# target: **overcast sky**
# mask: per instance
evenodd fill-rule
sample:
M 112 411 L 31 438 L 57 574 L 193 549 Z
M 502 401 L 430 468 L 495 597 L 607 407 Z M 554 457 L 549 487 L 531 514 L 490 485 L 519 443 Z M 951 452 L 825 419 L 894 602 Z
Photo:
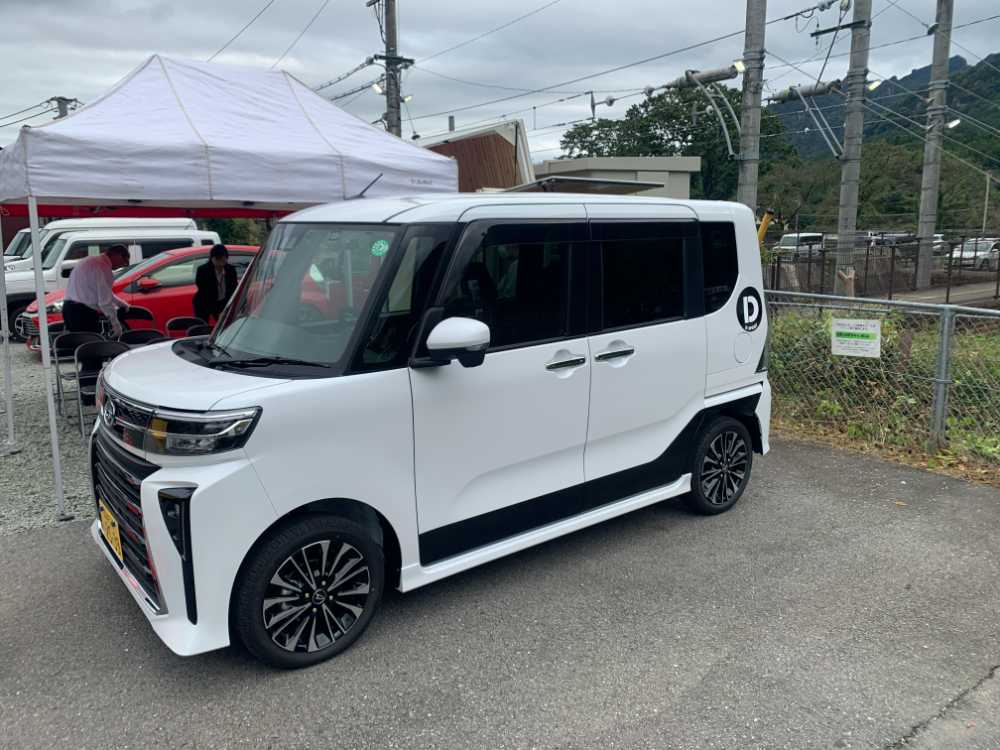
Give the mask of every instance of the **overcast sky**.
M 501 2 L 458 0 L 399 0 L 400 53 L 419 62 L 403 79 L 413 123 L 404 122 L 404 138 L 415 132 L 426 135 L 446 130 L 447 115 L 423 116 L 521 93 L 516 90 L 546 87 L 710 39 L 744 27 L 744 0 L 562 0 L 505 29 L 422 63 L 423 59 L 541 7 L 553 0 L 508 0 Z M 152 53 L 201 59 L 209 58 L 267 3 L 261 0 L 0 0 L 0 124 L 18 118 L 2 117 L 57 94 L 92 101 Z M 536 160 L 555 157 L 562 127 L 551 126 L 589 116 L 589 97 L 583 96 L 553 105 L 552 101 L 587 89 L 632 91 L 676 77 L 686 69 L 705 69 L 728 64 L 742 54 L 742 35 L 685 53 L 544 92 L 456 112 L 458 127 L 512 113 L 525 119 Z M 322 14 L 279 65 L 313 86 L 354 67 L 381 46 L 377 25 L 364 0 L 329 0 Z M 322 6 L 322 0 L 276 0 L 216 61 L 270 67 Z M 831 37 L 824 37 L 820 49 L 808 32 L 837 23 L 837 6 L 807 21 L 774 23 L 767 28 L 767 48 L 791 62 L 818 57 L 800 67 L 816 76 Z M 919 35 L 925 27 L 893 5 L 898 5 L 926 22 L 933 21 L 935 0 L 874 0 L 873 46 Z M 931 61 L 931 37 L 872 51 L 872 76 L 902 75 Z M 953 45 L 953 52 L 970 60 L 1000 49 L 1000 19 L 955 31 L 954 40 L 974 54 Z M 384 101 L 371 90 L 338 102 L 369 122 L 382 114 Z M 997 0 L 957 0 L 955 25 L 997 14 Z M 806 78 L 770 57 L 765 74 L 775 90 Z M 834 48 L 825 78 L 840 77 L 846 71 L 849 34 L 844 33 Z M 770 0 L 767 16 L 772 20 L 809 6 L 811 0 Z M 379 71 L 370 67 L 323 93 L 338 94 L 370 81 Z M 620 116 L 636 96 L 597 111 L 604 116 Z M 15 139 L 20 125 L 0 127 L 0 146 Z M 434 76 L 432 72 L 476 83 L 461 83 Z M 52 116 L 45 114 L 29 122 L 42 122 Z

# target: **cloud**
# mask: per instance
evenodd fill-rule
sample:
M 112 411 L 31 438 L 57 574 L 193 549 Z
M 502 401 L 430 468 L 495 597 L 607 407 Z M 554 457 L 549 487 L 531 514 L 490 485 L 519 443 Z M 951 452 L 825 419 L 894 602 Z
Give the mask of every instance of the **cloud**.
M 446 129 L 447 115 L 425 118 L 421 115 L 469 106 L 519 93 L 495 87 L 541 88 L 707 40 L 744 27 L 745 3 L 741 0 L 563 0 L 504 30 L 418 65 L 404 77 L 405 92 L 414 96 L 408 110 L 416 119 L 403 130 L 426 134 Z M 266 0 L 171 0 L 0 0 L 4 31 L 0 41 L 0 116 L 59 94 L 92 101 L 152 53 L 206 59 L 239 30 Z M 534 149 L 556 147 L 562 129 L 549 126 L 589 116 L 589 96 L 555 101 L 592 88 L 634 90 L 674 78 L 686 69 L 719 68 L 742 55 L 742 35 L 703 48 L 543 92 L 455 113 L 458 127 L 516 112 L 527 121 Z M 450 0 L 399 0 L 400 53 L 420 60 L 542 6 L 545 0 L 511 0 L 502 4 Z M 361 0 L 333 0 L 281 65 L 306 82 L 315 85 L 353 67 L 382 46 L 376 22 Z M 271 65 L 317 11 L 321 0 L 277 0 L 217 61 L 264 66 Z M 815 59 L 800 66 L 811 75 L 818 74 L 830 37 L 813 40 L 808 32 L 837 22 L 837 7 L 809 19 L 771 24 L 767 31 L 767 47 L 780 57 L 794 61 Z M 882 76 L 902 75 L 931 61 L 931 38 L 874 50 L 870 67 Z M 878 45 L 921 34 L 925 27 L 884 0 L 874 0 L 873 44 Z M 995 50 L 999 20 L 955 32 L 958 43 L 983 55 Z M 368 121 L 380 117 L 385 105 L 373 91 L 339 102 Z M 995 0 L 964 0 L 956 10 L 956 25 L 995 14 Z M 806 80 L 805 75 L 781 65 L 771 56 L 765 74 L 775 88 Z M 824 77 L 841 77 L 846 70 L 849 33 L 839 38 Z M 768 16 L 775 19 L 807 6 L 809 0 L 771 0 Z M 903 7 L 926 22 L 934 20 L 935 0 L 906 0 Z M 377 68 L 360 72 L 324 93 L 344 92 L 376 76 Z M 599 114 L 618 117 L 635 98 L 599 109 Z M 0 128 L 0 145 L 15 139 L 17 127 Z M 462 83 L 433 75 L 419 68 L 472 82 Z M 553 157 L 557 150 L 539 152 L 539 157 Z

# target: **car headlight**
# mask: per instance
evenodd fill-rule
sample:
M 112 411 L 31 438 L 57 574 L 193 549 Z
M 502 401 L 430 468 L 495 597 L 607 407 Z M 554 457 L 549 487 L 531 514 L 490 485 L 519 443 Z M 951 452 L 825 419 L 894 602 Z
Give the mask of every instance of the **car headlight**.
M 177 411 L 134 402 L 106 387 L 103 375 L 97 380 L 96 403 L 101 424 L 127 444 L 142 448 L 149 453 L 184 456 L 213 454 L 241 448 L 245 445 L 257 423 L 262 411 L 260 407 L 219 411 L 195 412 Z
M 46 306 L 46 313 L 59 313 L 63 310 L 64 300 L 60 299 Z
M 193 413 L 157 409 L 152 416 L 145 434 L 144 447 L 147 452 L 173 455 L 199 455 L 216 453 L 241 448 L 249 438 L 261 412 L 259 406 L 249 409 Z

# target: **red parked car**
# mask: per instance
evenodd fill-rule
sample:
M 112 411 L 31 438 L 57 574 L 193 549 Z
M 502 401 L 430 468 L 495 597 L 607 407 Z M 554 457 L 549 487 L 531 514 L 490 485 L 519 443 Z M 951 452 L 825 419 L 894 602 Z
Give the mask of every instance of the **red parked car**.
M 133 328 L 153 328 L 164 331 L 168 320 L 175 317 L 193 315 L 193 298 L 196 290 L 195 275 L 197 268 L 208 260 L 211 246 L 169 250 L 120 271 L 113 287 L 115 294 L 134 307 L 146 308 L 153 313 L 154 321 L 133 321 L 128 324 Z M 27 340 L 29 348 L 37 350 L 38 322 L 37 303 L 33 301 L 15 322 L 16 330 Z M 226 245 L 230 253 L 229 262 L 236 267 L 238 276 L 242 275 L 259 249 L 255 246 Z M 49 323 L 62 322 L 62 305 L 65 289 L 49 292 L 45 298 Z

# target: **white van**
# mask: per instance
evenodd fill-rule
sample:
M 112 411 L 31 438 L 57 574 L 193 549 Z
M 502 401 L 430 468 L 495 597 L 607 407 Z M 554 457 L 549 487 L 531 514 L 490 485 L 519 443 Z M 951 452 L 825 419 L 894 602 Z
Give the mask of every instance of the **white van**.
M 182 656 L 226 646 L 234 636 L 263 661 L 282 667 L 306 666 L 341 652 L 366 629 L 387 586 L 407 592 L 461 571 L 645 506 L 684 494 L 695 511 L 712 514 L 731 508 L 751 477 L 752 454 L 767 452 L 771 398 L 765 363 L 766 318 L 755 220 L 749 208 L 731 203 L 547 194 L 478 194 L 428 198 L 360 200 L 309 209 L 282 219 L 246 275 L 211 338 L 193 338 L 131 351 L 111 362 L 101 378 L 91 453 L 97 517 L 91 535 L 166 645 Z
M 166 229 L 173 230 L 184 229 L 197 230 L 197 224 L 193 219 L 183 218 L 87 218 L 83 219 L 68 219 L 51 221 L 42 227 L 40 240 L 42 254 L 45 254 L 48 243 L 68 232 L 100 230 L 149 229 Z M 32 252 L 30 229 L 25 228 L 18 231 L 4 252 L 4 272 L 14 272 L 33 268 Z
M 130 265 L 169 249 L 214 244 L 220 241 L 218 233 L 186 228 L 133 229 L 110 229 L 63 233 L 47 242 L 42 255 L 43 275 L 46 292 L 66 287 L 73 267 L 83 258 L 98 254 L 104 249 L 116 244 L 127 244 L 130 252 Z M 35 298 L 35 279 L 33 266 L 26 270 L 7 272 L 5 279 L 9 320 L 13 321 Z

